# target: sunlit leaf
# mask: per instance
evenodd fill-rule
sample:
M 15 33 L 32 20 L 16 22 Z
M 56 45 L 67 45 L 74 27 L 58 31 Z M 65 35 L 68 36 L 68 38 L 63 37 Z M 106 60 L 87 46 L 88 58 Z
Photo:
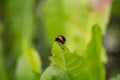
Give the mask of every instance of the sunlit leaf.
M 42 75 L 40 80 L 71 80 L 65 71 L 60 69 L 57 67 L 53 65 L 50 66 L 46 69 Z
M 86 74 L 82 71 L 84 71 L 84 59 L 75 53 L 71 53 L 65 45 L 58 42 L 54 42 L 53 46 L 52 47 L 52 55 L 54 55 L 50 57 L 51 63 L 52 64 L 59 68 L 59 69 L 64 71 L 70 78 L 71 80 L 76 79 L 82 79 L 80 78 L 84 79 L 85 78 L 86 79 L 88 78 L 84 76 L 84 78 L 83 76 L 81 77 L 82 74 Z M 47 73 L 44 75 L 49 75 Z M 65 78 L 64 80 L 66 80 Z
M 45 3 L 44 7 L 43 5 L 43 16 L 45 24 L 45 28 L 48 39 L 50 42 L 50 44 L 53 43 L 54 40 L 52 40 L 55 36 L 60 35 L 65 35 L 66 39 L 67 37 L 67 42 L 66 44 L 69 48 L 71 51 L 75 51 L 79 54 L 82 55 L 84 52 L 87 45 L 90 40 L 91 34 L 90 34 L 92 26 L 95 24 L 99 24 L 102 29 L 102 35 L 105 32 L 106 28 L 106 26 L 108 23 L 110 12 L 111 6 L 110 6 L 111 4 L 105 6 L 104 9 L 100 10 L 96 9 L 97 10 L 91 10 L 90 7 L 91 3 L 94 4 L 96 3 L 94 2 L 98 2 L 100 6 L 102 5 L 101 0 L 95 0 L 97 1 L 91 0 L 58 0 L 48 0 Z M 103 0 L 102 1 L 103 3 Z
M 65 70 L 63 71 L 68 75 L 71 80 L 105 80 L 105 73 L 102 62 L 101 57 L 102 48 L 101 35 L 102 35 L 100 27 L 98 25 L 94 25 L 91 31 L 91 35 L 92 35 L 91 39 L 88 45 L 87 46 L 86 51 L 84 55 L 84 59 L 78 55 L 78 54 L 74 52 L 75 53 L 71 53 L 67 47 L 65 47 L 67 46 L 58 42 L 54 42 L 53 46 L 52 47 L 52 56 L 50 57 L 51 63 L 51 64 L 56 66 L 57 67 L 61 70 Z M 49 69 L 45 71 L 45 73 L 44 77 L 48 75 L 49 71 L 48 71 Z M 50 74 L 54 76 L 56 75 Z M 50 75 L 49 78 L 51 77 Z
M 105 80 L 105 72 L 103 66 L 101 57 L 102 49 L 102 35 L 100 27 L 98 25 L 94 25 L 92 29 L 91 34 L 92 35 L 89 45 L 88 43 L 87 49 L 85 55 L 85 56 L 87 60 L 87 69 L 91 78 L 91 80 Z

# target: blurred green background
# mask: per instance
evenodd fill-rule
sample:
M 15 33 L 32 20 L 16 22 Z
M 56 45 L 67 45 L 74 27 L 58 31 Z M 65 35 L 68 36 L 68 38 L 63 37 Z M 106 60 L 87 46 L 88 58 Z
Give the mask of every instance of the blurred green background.
M 79 55 L 83 56 L 86 48 L 86 46 L 90 40 L 91 35 L 90 32 L 91 29 L 94 24 L 99 24 L 102 30 L 103 38 L 102 37 L 103 41 L 104 48 L 101 62 L 105 63 L 105 65 L 107 73 L 106 77 L 110 77 L 119 73 L 120 73 L 120 9 L 119 11 L 120 5 L 120 0 L 0 0 L 0 80 L 39 80 L 40 75 L 49 64 L 49 62 L 50 62 L 48 58 L 50 55 L 50 48 L 54 41 L 54 38 L 58 35 L 63 35 L 65 36 L 67 40 L 66 44 L 68 47 L 72 52 L 76 51 Z M 37 75 L 39 76 L 34 76 Z

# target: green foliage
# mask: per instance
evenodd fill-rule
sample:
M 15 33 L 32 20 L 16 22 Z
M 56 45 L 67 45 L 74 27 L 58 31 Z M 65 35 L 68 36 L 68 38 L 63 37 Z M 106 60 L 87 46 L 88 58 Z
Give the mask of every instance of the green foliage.
M 41 71 L 41 67 L 40 56 L 37 51 L 32 48 L 26 48 L 24 51 L 24 52 L 20 57 L 17 64 L 16 73 L 16 80 L 38 80 L 37 76 L 39 76 L 35 73 L 39 73 L 40 76 Z
M 70 75 L 72 76 L 70 77 L 74 77 L 77 78 L 81 76 L 81 72 L 79 71 L 83 70 L 84 64 L 84 60 L 79 56 L 74 54 L 77 54 L 75 53 L 70 53 L 70 52 L 67 48 L 67 47 L 60 43 L 55 42 L 52 48 L 52 55 L 54 56 L 50 57 L 50 59 L 52 63 L 53 64 L 54 64 L 58 67 L 63 70 Z
M 85 50 L 87 44 L 89 43 L 91 35 L 90 33 L 91 29 L 94 24 L 99 24 L 102 30 L 102 35 L 105 32 L 106 26 L 108 22 L 109 18 L 110 10 L 110 5 L 109 5 L 102 10 L 103 11 L 98 11 L 90 10 L 90 1 L 82 0 L 63 0 L 47 0 L 45 3 L 43 10 L 45 26 L 46 33 L 49 41 L 50 41 L 50 44 L 53 43 L 53 40 L 56 35 L 65 35 L 66 39 L 67 37 L 67 41 L 66 45 L 70 48 L 71 51 L 75 51 L 79 54 L 82 55 L 82 54 Z
M 120 74 L 119 74 L 115 76 L 110 79 L 111 80 L 120 80 Z
M 64 20 L 65 18 L 64 17 L 63 8 L 64 10 L 63 5 L 63 1 L 65 0 L 47 0 L 44 5 L 43 8 L 43 12 L 45 27 L 48 38 L 51 44 L 52 42 L 53 44 L 53 40 L 51 39 L 53 39 L 59 34 L 64 35 L 65 34 L 64 31 L 65 31 Z
M 65 71 L 60 69 L 57 67 L 53 65 L 52 65 L 48 67 L 42 75 L 40 80 L 71 80 Z
M 34 72 L 34 75 L 33 80 L 39 80 L 41 76 L 41 73 L 37 72 Z
M 35 15 L 33 11 L 35 9 L 33 9 L 35 5 L 35 0 L 19 0 L 19 2 L 15 0 L 10 0 L 6 2 L 5 12 L 6 12 L 5 16 L 7 24 L 8 24 L 7 29 L 9 34 L 7 35 L 13 38 L 10 39 L 10 40 L 13 46 L 13 49 L 11 53 L 17 56 L 20 56 L 18 55 L 22 53 L 20 52 L 22 51 L 17 51 L 18 49 L 15 48 L 19 48 L 19 50 L 22 50 L 22 49 L 24 46 L 25 44 L 25 46 L 31 44 L 31 43 L 33 36 L 35 28 Z
M 33 0 L 17 0 L 19 1 L 14 0 L 10 0 L 6 2 L 5 11 L 5 15 L 7 26 L 6 30 L 8 31 L 7 34 L 8 37 L 10 37 L 10 41 L 9 39 L 10 44 L 9 45 L 10 49 L 9 53 L 10 57 L 7 57 L 10 59 L 9 63 L 13 63 L 8 66 L 12 66 L 14 68 L 7 70 L 9 75 L 10 75 L 10 80 L 13 80 L 15 77 L 15 80 L 34 80 L 35 76 L 35 73 L 33 72 L 41 73 L 41 61 L 39 53 L 34 49 L 33 44 L 32 42 L 33 38 L 34 31 L 36 27 L 35 22 L 35 15 L 34 11 L 35 3 L 37 1 Z M 12 58 L 11 56 L 12 54 Z
M 112 10 L 112 14 L 116 16 L 120 16 L 120 12 L 118 8 L 120 7 L 120 0 L 113 0 Z
M 105 80 L 105 73 L 104 68 L 101 61 L 102 61 L 101 57 L 102 49 L 102 41 L 101 36 L 102 38 L 102 33 L 100 32 L 102 32 L 99 26 L 98 25 L 94 25 L 91 31 L 91 35 L 92 35 L 90 42 L 87 46 L 87 50 L 86 51 L 85 56 L 87 60 L 87 62 L 88 66 L 87 64 L 89 74 L 92 79 L 95 80 Z
M 101 41 L 101 30 L 99 26 L 98 25 L 94 25 L 91 31 L 92 38 L 91 36 L 91 38 L 90 43 L 89 43 L 85 52 L 84 58 L 80 57 L 77 53 L 71 53 L 66 46 L 67 45 L 62 44 L 58 42 L 54 42 L 53 46 L 52 47 L 52 56 L 50 57 L 51 63 L 50 67 L 47 68 L 43 74 L 41 78 L 41 80 L 54 80 L 54 79 L 56 76 L 58 80 L 69 80 L 69 79 L 72 80 L 105 80 L 105 72 L 101 62 L 101 55 L 100 57 L 102 48 Z M 58 75 L 54 73 L 57 73 L 56 67 L 60 69 L 59 70 L 64 71 L 64 74 L 65 73 L 67 74 L 63 76 L 62 79 L 58 77 Z M 68 79 L 66 79 L 67 75 L 70 78 Z M 58 70 L 58 72 L 61 77 L 63 73 L 61 75 L 59 72 Z M 52 70 L 56 72 L 52 73 Z M 55 66 L 53 69 L 53 65 Z
M 0 80 L 6 80 L 7 78 L 5 72 L 4 64 L 2 63 L 4 63 L 3 54 L 3 45 L 1 37 L 3 25 L 0 21 Z
M 37 0 L 1 0 L 0 7 L 0 21 L 2 21 L 5 26 L 4 36 L 2 36 L 6 38 L 2 40 L 1 34 L 2 30 L 1 27 L 3 26 L 1 22 L 0 23 L 0 80 L 105 80 L 105 71 L 102 62 L 101 56 L 103 52 L 102 41 L 101 42 L 102 35 L 105 32 L 107 23 L 108 23 L 111 5 L 109 3 L 103 10 L 91 9 L 91 2 L 87 0 L 46 0 L 45 4 L 40 9 L 44 8 L 43 9 L 43 15 L 42 15 L 44 22 L 44 26 L 45 32 L 43 31 L 47 36 L 48 40 L 48 43 L 50 40 L 50 44 L 54 43 L 51 50 L 52 56 L 49 57 L 51 63 L 43 73 L 44 74 L 41 73 L 42 69 L 41 58 L 39 54 L 33 46 L 33 36 L 36 26 L 35 21 L 37 24 L 36 15 L 35 17 L 36 4 Z M 63 35 L 65 36 L 67 40 L 65 44 L 59 43 L 61 42 L 54 42 L 53 38 L 54 39 L 57 35 Z M 113 5 L 113 13 L 119 15 L 119 11 L 116 7 L 120 6 L 117 4 L 118 0 L 116 0 L 116 1 Z M 119 80 L 120 76 L 118 75 L 117 77 L 113 78 L 113 80 Z M 41 36 L 36 36 L 40 38 L 46 37 L 40 34 Z M 40 17 L 41 15 L 42 11 L 41 13 L 40 11 Z M 37 30 L 41 33 L 42 29 L 41 31 Z M 41 45 L 42 42 L 39 41 Z M 99 25 L 94 25 L 94 24 L 98 24 Z M 45 54 L 47 53 L 43 53 L 41 54 Z M 4 57 L 5 55 L 5 59 L 3 59 Z M 48 45 L 47 48 L 49 48 Z M 41 30 L 41 25 L 40 28 Z M 5 68 L 4 66 L 5 63 Z

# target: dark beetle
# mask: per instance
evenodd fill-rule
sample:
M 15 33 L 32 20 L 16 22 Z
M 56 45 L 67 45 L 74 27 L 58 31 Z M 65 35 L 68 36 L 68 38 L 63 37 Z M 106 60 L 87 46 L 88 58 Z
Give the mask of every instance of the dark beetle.
M 59 42 L 63 44 L 65 44 L 66 39 L 65 38 L 64 36 L 60 35 L 58 35 L 55 39 L 55 41 Z

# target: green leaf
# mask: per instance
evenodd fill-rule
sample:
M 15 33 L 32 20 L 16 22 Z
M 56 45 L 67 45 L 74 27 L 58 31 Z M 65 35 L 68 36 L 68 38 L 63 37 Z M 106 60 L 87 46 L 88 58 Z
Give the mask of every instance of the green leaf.
M 17 64 L 16 71 L 16 80 L 35 80 L 36 75 L 34 74 L 37 73 L 41 74 L 41 63 L 40 56 L 36 50 L 30 47 L 28 48 L 27 48 L 23 51 L 25 51 L 20 57 Z
M 57 67 L 53 65 L 50 66 L 46 69 L 42 75 L 40 80 L 71 80 L 65 71 L 60 69 Z
M 63 1 L 65 0 L 48 0 L 44 3 L 46 4 L 43 6 L 43 14 L 45 25 L 45 30 L 47 31 L 45 31 L 47 35 L 50 42 L 51 43 L 55 42 L 54 41 L 53 39 L 58 35 L 64 35 L 64 28 L 65 28 L 64 24 L 64 20 L 63 7 Z
M 119 7 L 120 7 L 119 3 L 120 5 L 120 0 L 114 0 L 112 6 L 112 11 L 111 11 L 114 16 L 120 16 L 120 12 L 118 8 Z
M 32 40 L 35 28 L 36 28 L 35 21 L 36 20 L 35 17 L 34 8 L 36 4 L 36 1 L 34 0 L 10 0 L 5 3 L 5 7 L 4 9 L 6 21 L 8 25 L 6 27 L 6 31 L 8 32 L 4 33 L 8 36 L 6 37 L 10 37 L 8 43 L 6 43 L 8 48 L 8 50 L 5 50 L 5 53 L 9 53 L 7 58 L 10 59 L 6 62 L 8 63 L 12 63 L 7 65 L 12 66 L 12 68 L 8 68 L 7 70 L 9 76 L 10 75 L 11 80 L 13 80 L 16 76 L 16 79 L 14 80 L 33 80 L 34 73 L 32 72 L 34 71 L 38 72 L 41 71 L 41 63 L 39 59 L 40 59 L 38 53 L 32 47 L 31 49 Z M 16 72 L 14 69 L 17 63 Z M 14 70 L 16 73 L 14 76 Z M 27 45 L 27 49 L 26 47 Z M 18 60 L 18 64 L 17 62 Z
M 0 80 L 7 80 L 5 69 L 4 65 L 4 61 L 3 50 L 3 43 L 1 35 L 2 33 L 3 24 L 0 22 Z
M 62 70 L 63 70 L 69 75 L 71 79 L 74 79 L 81 78 L 82 73 L 84 70 L 85 63 L 83 58 L 78 55 L 75 53 L 71 53 L 65 45 L 57 42 L 55 42 L 52 47 L 52 55 L 54 55 L 50 57 L 50 59 L 52 63 L 53 64 Z
M 44 8 L 43 11 L 45 26 L 46 33 L 48 38 L 50 42 L 50 44 L 53 43 L 54 40 L 52 39 L 58 35 L 65 35 L 66 39 L 67 37 L 67 42 L 66 44 L 69 48 L 71 51 L 75 51 L 79 54 L 82 55 L 84 52 L 89 41 L 90 41 L 91 33 L 91 28 L 92 28 L 94 24 L 99 24 L 102 29 L 102 33 L 104 33 L 106 29 L 106 26 L 108 23 L 110 12 L 110 5 L 106 5 L 105 9 L 101 10 L 103 11 L 95 10 L 97 11 L 91 10 L 90 11 L 90 6 L 92 2 L 92 0 L 88 1 L 88 0 L 55 0 L 46 0 L 45 5 L 42 7 Z M 93 1 L 93 4 L 95 4 L 96 1 Z M 100 1 L 98 0 L 97 0 L 98 2 Z
M 58 42 L 54 42 L 53 46 L 52 47 L 52 56 L 50 58 L 52 66 L 53 65 L 57 67 L 61 70 L 62 70 L 69 76 L 71 80 L 105 80 L 105 73 L 102 62 L 101 58 L 102 48 L 102 40 L 101 42 L 102 33 L 101 29 L 98 25 L 94 25 L 92 29 L 91 30 L 91 39 L 89 43 L 86 48 L 85 54 L 84 55 L 85 59 L 84 59 L 78 55 L 78 54 L 74 52 L 75 53 L 71 53 L 68 48 L 67 48 L 65 44 L 62 44 Z M 47 73 L 45 70 L 46 75 L 45 73 L 44 77 L 48 75 L 49 71 L 47 69 Z M 54 76 L 53 74 L 50 75 Z M 60 79 L 63 80 L 65 79 Z
M 39 80 L 41 76 L 41 73 L 37 72 L 34 72 L 34 75 L 33 80 Z
M 103 66 L 101 57 L 102 49 L 102 39 L 101 41 L 102 37 L 101 29 L 98 25 L 94 25 L 92 29 L 91 35 L 92 35 L 90 42 L 87 47 L 86 54 L 85 55 L 87 62 L 87 69 L 91 78 L 90 80 L 105 80 L 105 72 Z

